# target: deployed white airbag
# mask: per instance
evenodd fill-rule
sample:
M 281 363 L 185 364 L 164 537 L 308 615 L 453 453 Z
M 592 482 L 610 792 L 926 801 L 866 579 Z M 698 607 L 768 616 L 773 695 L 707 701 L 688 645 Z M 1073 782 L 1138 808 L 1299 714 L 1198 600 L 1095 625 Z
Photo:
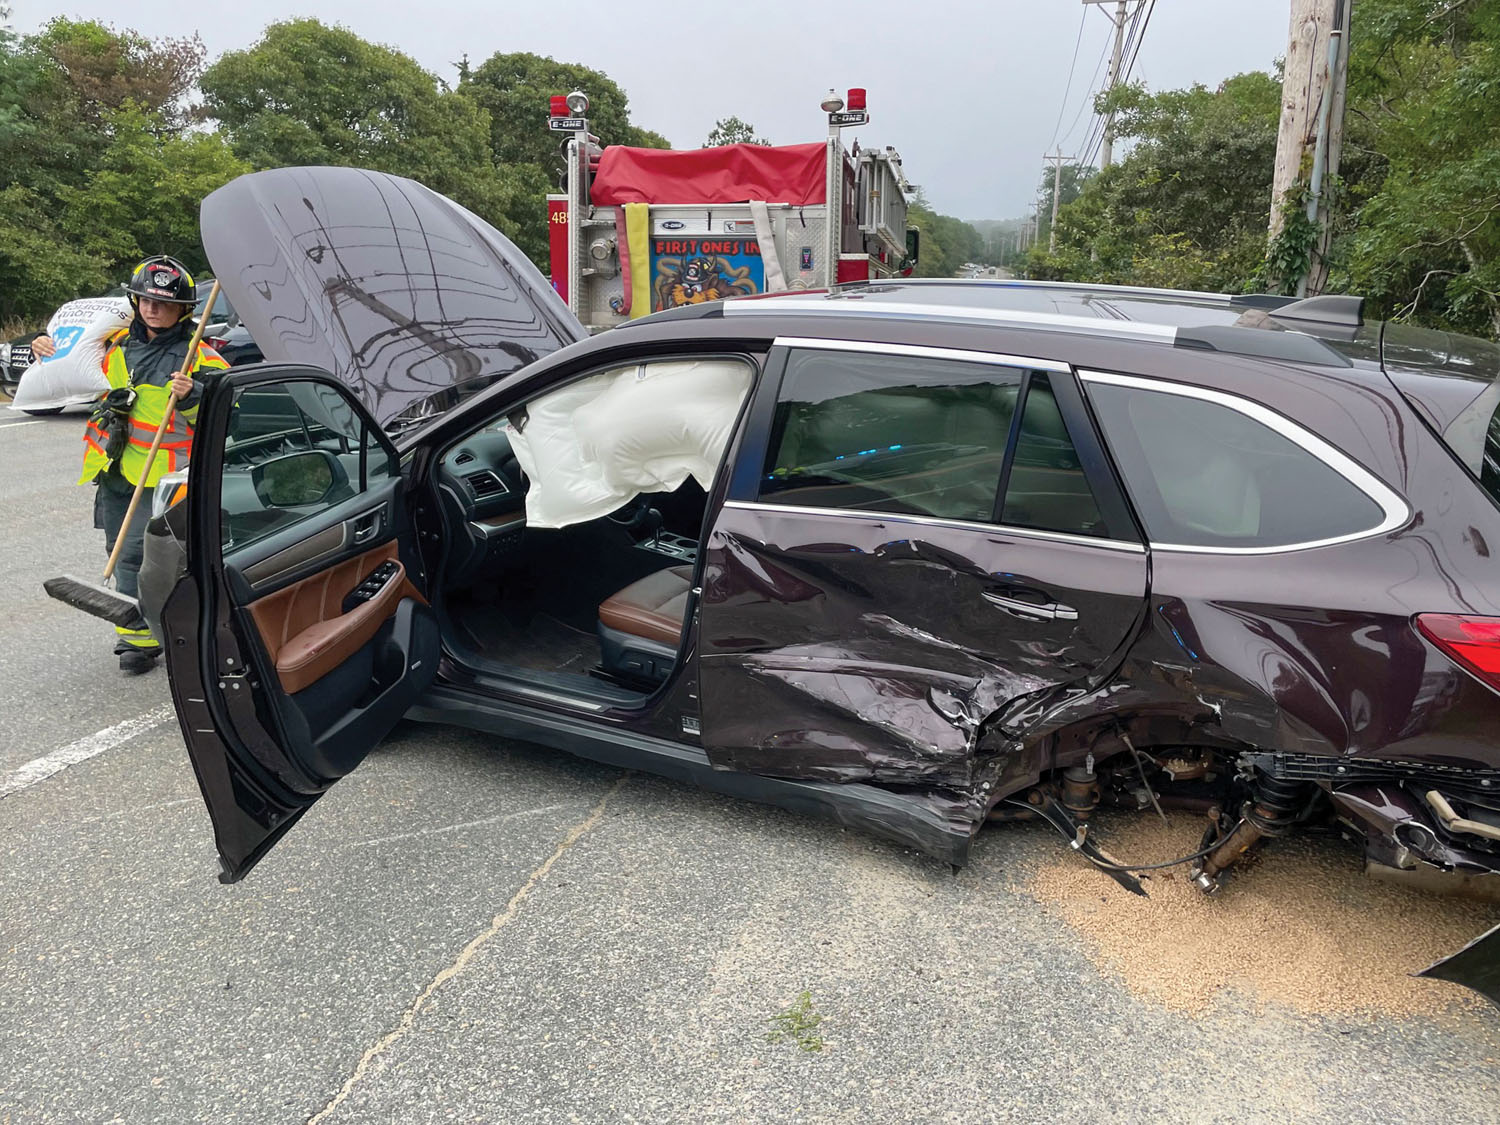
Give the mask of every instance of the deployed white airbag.
M 707 491 L 713 482 L 753 375 L 746 363 L 725 359 L 653 362 L 608 370 L 528 402 L 523 424 L 507 423 L 506 430 L 513 451 L 531 483 L 526 502 L 528 527 L 557 528 L 605 516 L 641 493 L 674 491 L 691 476 Z

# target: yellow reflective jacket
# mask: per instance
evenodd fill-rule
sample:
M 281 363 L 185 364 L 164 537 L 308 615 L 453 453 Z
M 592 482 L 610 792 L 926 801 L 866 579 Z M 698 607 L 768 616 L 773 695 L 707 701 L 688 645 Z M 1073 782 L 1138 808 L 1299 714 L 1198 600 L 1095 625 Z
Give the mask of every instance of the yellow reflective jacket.
M 131 485 L 140 484 L 145 469 L 147 456 L 171 397 L 170 386 L 141 381 L 133 384 L 137 397 L 129 419 L 130 433 L 120 460 L 121 473 Z M 154 487 L 162 476 L 186 465 L 198 409 L 195 403 L 189 407 L 176 411 L 164 434 L 157 456 L 146 476 L 146 487 Z M 110 387 L 116 389 L 132 385 L 131 373 L 127 369 L 125 345 L 130 330 L 122 329 L 108 337 L 105 353 L 101 365 Z M 85 453 L 80 484 L 88 482 L 109 466 L 104 431 L 90 418 L 84 433 Z M 226 369 L 228 365 L 211 346 L 200 344 L 189 374 L 210 370 Z

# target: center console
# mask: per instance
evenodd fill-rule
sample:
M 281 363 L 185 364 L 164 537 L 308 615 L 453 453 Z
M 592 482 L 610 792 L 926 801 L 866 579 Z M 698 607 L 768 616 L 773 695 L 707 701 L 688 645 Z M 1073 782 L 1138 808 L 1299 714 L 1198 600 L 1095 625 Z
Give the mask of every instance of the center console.
M 636 544 L 638 548 L 662 555 L 680 562 L 696 563 L 699 543 L 695 540 L 666 531 L 659 531 Z

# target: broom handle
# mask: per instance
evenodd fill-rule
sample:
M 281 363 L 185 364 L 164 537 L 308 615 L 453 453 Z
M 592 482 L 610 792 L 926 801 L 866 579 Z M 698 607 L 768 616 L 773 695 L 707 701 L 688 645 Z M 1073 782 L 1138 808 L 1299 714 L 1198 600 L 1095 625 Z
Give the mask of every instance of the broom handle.
M 165 433 L 172 421 L 177 400 L 175 394 L 169 393 L 168 403 L 147 456 L 140 480 L 136 485 L 119 532 L 103 573 L 103 580 L 108 580 L 114 571 L 123 548 L 131 521 L 143 494 L 144 488 Z M 207 303 L 188 347 L 183 369 L 175 374 L 184 374 L 193 366 L 197 351 L 220 288 L 219 280 L 215 280 L 212 285 Z

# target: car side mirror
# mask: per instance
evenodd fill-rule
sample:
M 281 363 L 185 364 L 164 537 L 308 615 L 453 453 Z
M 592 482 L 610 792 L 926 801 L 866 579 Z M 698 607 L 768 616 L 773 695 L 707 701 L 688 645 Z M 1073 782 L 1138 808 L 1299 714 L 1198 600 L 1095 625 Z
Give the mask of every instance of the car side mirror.
M 251 478 L 257 496 L 264 507 L 298 507 L 322 502 L 342 486 L 347 486 L 347 474 L 336 456 L 327 450 L 315 449 L 288 454 L 266 461 L 251 468 Z

